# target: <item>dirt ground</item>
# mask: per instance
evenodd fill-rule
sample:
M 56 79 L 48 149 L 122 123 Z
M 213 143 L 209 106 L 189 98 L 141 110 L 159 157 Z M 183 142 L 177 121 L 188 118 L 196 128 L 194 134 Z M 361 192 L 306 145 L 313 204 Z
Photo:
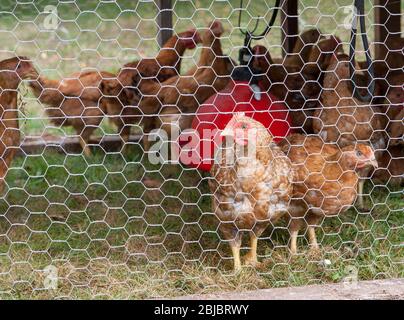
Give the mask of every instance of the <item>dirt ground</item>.
M 179 300 L 187 299 L 194 300 L 213 300 L 217 299 L 226 300 L 404 300 L 404 279 L 392 279 L 390 280 L 383 280 L 363 281 L 356 283 L 344 283 L 295 287 L 283 288 L 265 289 L 253 291 L 224 293 L 203 295 L 195 295 L 180 297 Z

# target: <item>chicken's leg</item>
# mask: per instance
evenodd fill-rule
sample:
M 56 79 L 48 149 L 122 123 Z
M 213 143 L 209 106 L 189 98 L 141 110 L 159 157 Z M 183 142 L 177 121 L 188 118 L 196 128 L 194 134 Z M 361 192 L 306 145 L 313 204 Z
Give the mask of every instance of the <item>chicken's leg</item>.
M 297 239 L 299 231 L 297 230 L 293 230 L 295 231 L 291 231 L 291 240 L 290 248 L 291 252 L 293 255 L 297 254 Z
M 250 250 L 245 257 L 245 264 L 248 265 L 254 266 L 258 265 L 257 252 L 257 247 L 258 239 L 254 232 L 251 232 L 250 235 Z
M 154 129 L 154 123 L 155 119 L 151 117 L 147 118 L 146 117 L 143 121 L 143 135 L 141 141 L 143 146 L 144 152 L 148 152 L 150 150 L 152 143 L 149 139 L 150 132 Z
M 291 239 L 290 240 L 290 250 L 293 255 L 297 254 L 297 242 L 298 234 L 302 224 L 302 219 L 300 218 L 293 218 L 292 216 L 292 219 L 290 221 L 289 227 Z
M 88 145 L 87 146 L 87 142 L 81 137 L 80 136 L 79 141 L 83 151 L 83 153 L 86 157 L 90 157 L 91 155 L 91 151 Z
M 233 241 L 229 243 L 232 251 L 234 262 L 234 271 L 237 272 L 241 270 L 240 250 L 241 244 L 241 243 L 237 241 Z
M 366 208 L 365 209 L 364 199 L 363 195 L 364 189 L 365 180 L 364 179 L 360 179 L 358 185 L 358 206 L 360 210 L 364 211 Z
M 82 147 L 84 155 L 88 157 L 89 157 L 92 155 L 89 145 L 88 147 L 88 142 L 91 136 L 91 135 L 95 129 L 95 127 L 93 126 L 87 126 L 81 131 L 79 139 L 81 147 Z
M 321 218 L 316 215 L 312 213 L 309 213 L 307 217 L 308 231 L 309 242 L 312 250 L 317 250 L 320 248 L 319 247 L 316 236 L 315 229 L 318 222 Z
M 309 242 L 312 249 L 316 250 L 320 248 L 319 247 L 316 237 L 315 228 L 314 226 L 309 226 L 308 229 Z
M 127 154 L 128 150 L 128 143 L 130 136 L 131 127 L 128 125 L 121 125 L 123 126 L 119 128 L 119 132 L 121 140 L 122 146 L 121 151 L 123 154 Z

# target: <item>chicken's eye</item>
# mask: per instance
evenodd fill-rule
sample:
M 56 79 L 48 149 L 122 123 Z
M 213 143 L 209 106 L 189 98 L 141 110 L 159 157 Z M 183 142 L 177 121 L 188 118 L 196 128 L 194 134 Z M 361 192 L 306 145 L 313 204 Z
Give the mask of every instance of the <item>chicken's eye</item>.
M 360 157 L 364 154 L 359 150 L 357 150 L 356 153 L 357 156 Z

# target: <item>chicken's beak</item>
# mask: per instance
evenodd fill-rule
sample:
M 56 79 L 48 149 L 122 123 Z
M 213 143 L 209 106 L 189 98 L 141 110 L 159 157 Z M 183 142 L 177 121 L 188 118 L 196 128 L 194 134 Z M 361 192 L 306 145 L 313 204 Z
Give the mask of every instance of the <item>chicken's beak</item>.
M 378 163 L 376 159 L 377 158 L 373 158 L 370 160 L 370 164 L 376 169 L 378 168 Z
M 234 135 L 234 133 L 232 129 L 227 127 L 221 132 L 220 136 L 223 137 L 233 137 Z

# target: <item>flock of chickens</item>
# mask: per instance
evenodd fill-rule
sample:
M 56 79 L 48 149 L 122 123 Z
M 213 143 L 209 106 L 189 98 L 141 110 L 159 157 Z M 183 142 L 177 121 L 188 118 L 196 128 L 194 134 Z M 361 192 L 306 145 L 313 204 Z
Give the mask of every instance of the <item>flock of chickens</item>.
M 289 107 L 294 132 L 279 143 L 275 143 L 269 131 L 260 123 L 237 112 L 222 133 L 222 137 L 231 137 L 234 142 L 231 148 L 221 147 L 211 171 L 209 184 L 213 198 L 213 211 L 221 221 L 220 229 L 232 248 L 235 270 L 241 269 L 240 249 L 242 231 L 249 232 L 251 249 L 244 259 L 247 264 L 257 265 L 257 239 L 267 226 L 285 215 L 290 217 L 288 225 L 291 237 L 290 245 L 292 253 L 297 253 L 297 239 L 300 228 L 307 226 L 310 244 L 317 249 L 315 229 L 323 217 L 341 214 L 353 205 L 357 196 L 363 193 L 363 183 L 368 176 L 378 182 L 403 184 L 403 168 L 404 64 L 403 39 L 398 39 L 397 50 L 390 53 L 386 60 L 374 62 L 377 91 L 371 103 L 364 103 L 353 97 L 349 72 L 349 57 L 344 53 L 340 40 L 335 37 L 324 38 L 318 30 L 312 29 L 301 34 L 292 53 L 281 60 L 272 59 L 267 49 L 259 45 L 254 47 L 251 65 L 261 75 L 260 88 L 270 92 Z M 21 79 L 27 79 L 33 92 L 40 102 L 47 106 L 45 110 L 51 122 L 58 126 L 74 127 L 86 156 L 92 155 L 87 143 L 93 132 L 100 124 L 104 117 L 108 117 L 117 127 L 123 143 L 127 142 L 132 124 L 141 124 L 143 128 L 143 146 L 146 151 L 151 147 L 147 136 L 154 128 L 162 128 L 169 134 L 173 125 L 180 130 L 189 129 L 198 106 L 213 94 L 223 89 L 230 81 L 234 62 L 222 52 L 220 37 L 223 32 L 222 24 L 215 20 L 202 33 L 192 30 L 181 33 L 170 38 L 154 59 L 144 59 L 125 64 L 116 75 L 103 71 L 78 72 L 60 81 L 48 79 L 39 74 L 28 57 L 16 57 L 0 62 L 0 104 L 1 118 L 0 127 L 1 145 L 0 180 L 4 178 L 20 142 L 17 103 L 17 89 Z M 181 59 L 185 50 L 195 48 L 200 42 L 203 46 L 197 66 L 181 74 Z M 257 152 L 253 156 L 246 155 L 246 149 L 253 146 Z M 365 76 L 358 78 L 359 83 L 367 84 Z M 235 161 L 229 166 L 227 157 L 234 157 Z

